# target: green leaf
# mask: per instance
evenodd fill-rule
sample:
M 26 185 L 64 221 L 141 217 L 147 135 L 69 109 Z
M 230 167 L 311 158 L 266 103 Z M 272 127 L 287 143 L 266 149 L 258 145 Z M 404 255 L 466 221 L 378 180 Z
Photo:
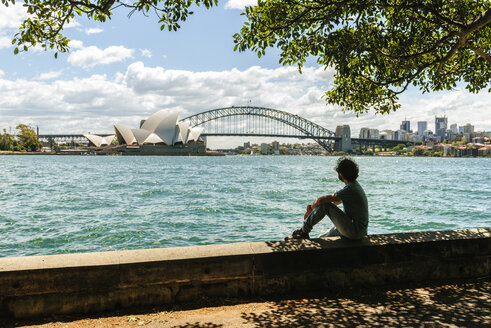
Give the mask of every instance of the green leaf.
M 344 110 L 364 113 L 373 109 L 379 113 L 388 113 L 399 108 L 397 94 L 405 91 L 405 86 L 411 84 L 426 92 L 455 88 L 457 81 L 467 82 L 466 89 L 476 92 L 491 85 L 491 64 L 462 46 L 444 64 L 440 74 L 436 74 L 439 64 L 456 42 L 455 33 L 462 33 L 457 27 L 452 27 L 447 20 L 470 22 L 483 17 L 491 1 L 486 0 L 487 6 L 482 5 L 482 0 L 467 0 L 457 1 L 425 0 L 425 6 L 414 6 L 411 1 L 388 1 L 384 0 L 336 2 L 308 2 L 308 4 L 322 4 L 322 9 L 307 5 L 296 5 L 287 0 L 264 1 L 260 0 L 256 6 L 246 8 L 242 14 L 247 18 L 239 33 L 234 34 L 234 51 L 252 50 L 261 58 L 267 48 L 274 47 L 280 50 L 279 62 L 285 65 L 297 65 L 299 72 L 309 56 L 317 56 L 317 62 L 326 68 L 334 66 L 336 70 L 334 85 L 324 96 L 325 102 L 342 106 Z M 488 24 L 468 36 L 483 51 L 491 48 L 491 31 Z

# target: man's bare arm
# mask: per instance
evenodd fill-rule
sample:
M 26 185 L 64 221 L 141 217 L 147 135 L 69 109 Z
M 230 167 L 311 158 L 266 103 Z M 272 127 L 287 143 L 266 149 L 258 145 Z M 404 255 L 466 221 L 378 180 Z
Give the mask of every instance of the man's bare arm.
M 341 204 L 342 200 L 337 195 L 333 194 L 331 195 L 322 196 L 317 199 L 316 199 L 312 205 L 307 205 L 306 212 L 304 215 L 304 220 L 313 210 L 313 209 L 320 205 L 331 202 L 332 203 L 336 205 L 337 205 Z
M 316 199 L 312 205 L 313 209 L 314 208 L 323 204 L 330 203 L 334 203 L 332 204 L 338 205 L 342 202 L 341 198 L 334 194 L 329 195 L 323 196 L 322 196 Z

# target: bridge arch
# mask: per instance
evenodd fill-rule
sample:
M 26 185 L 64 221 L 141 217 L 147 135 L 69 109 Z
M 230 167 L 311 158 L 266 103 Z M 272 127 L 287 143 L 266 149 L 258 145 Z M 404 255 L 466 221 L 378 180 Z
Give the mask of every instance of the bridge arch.
M 263 107 L 241 106 L 232 106 L 223 108 L 215 109 L 192 115 L 181 120 L 182 121 L 188 121 L 191 127 L 195 127 L 211 121 L 218 120 L 225 117 L 236 116 L 256 116 L 266 118 L 280 122 L 297 130 L 304 136 L 314 140 L 325 149 L 330 152 L 334 149 L 332 146 L 335 139 L 335 133 L 313 122 L 294 114 L 279 110 Z M 206 131 L 202 133 L 206 134 Z

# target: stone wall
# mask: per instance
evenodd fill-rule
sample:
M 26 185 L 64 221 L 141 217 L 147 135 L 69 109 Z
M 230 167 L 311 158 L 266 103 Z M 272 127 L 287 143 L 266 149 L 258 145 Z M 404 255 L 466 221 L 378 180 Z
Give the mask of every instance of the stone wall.
M 443 282 L 450 280 L 489 277 L 490 269 L 491 229 L 464 230 L 408 233 L 382 235 L 371 235 L 360 241 L 350 241 L 336 237 L 323 239 L 245 243 L 77 254 L 5 258 L 0 259 L 0 314 L 4 316 L 25 317 L 59 314 L 97 312 L 127 307 L 190 301 L 204 297 L 239 297 L 300 294 L 305 292 L 363 286 L 401 285 L 409 283 Z
M 122 145 L 107 147 L 103 147 L 96 151 L 96 154 L 101 155 L 114 155 L 137 156 L 142 156 L 146 155 L 151 156 L 202 156 L 207 155 L 206 146 L 203 142 L 194 142 L 192 141 L 186 144 L 177 144 L 172 146 L 160 144 L 152 145 L 153 144 L 137 145 Z

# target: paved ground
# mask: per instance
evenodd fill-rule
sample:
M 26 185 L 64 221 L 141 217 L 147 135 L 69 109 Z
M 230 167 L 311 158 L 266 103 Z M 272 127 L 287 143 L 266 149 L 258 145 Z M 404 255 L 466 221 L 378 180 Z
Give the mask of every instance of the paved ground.
M 489 280 L 471 282 L 464 282 L 420 288 L 381 290 L 353 290 L 342 293 L 297 299 L 269 301 L 255 301 L 240 303 L 236 300 L 225 300 L 222 304 L 198 303 L 165 308 L 128 313 L 110 314 L 94 318 L 60 317 L 48 318 L 35 322 L 0 322 L 0 326 L 15 327 L 71 328 L 92 327 L 176 327 L 185 328 L 252 327 L 273 327 L 278 328 L 289 327 L 491 327 L 491 285 Z

